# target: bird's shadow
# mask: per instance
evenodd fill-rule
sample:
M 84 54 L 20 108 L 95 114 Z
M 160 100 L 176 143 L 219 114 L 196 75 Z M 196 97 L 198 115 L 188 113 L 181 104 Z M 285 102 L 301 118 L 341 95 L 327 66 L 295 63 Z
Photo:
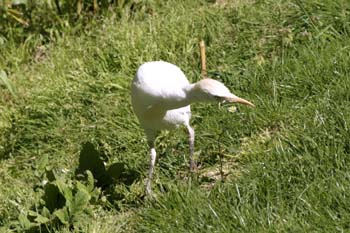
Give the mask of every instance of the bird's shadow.
M 91 142 L 84 143 L 80 152 L 79 159 L 79 165 L 75 172 L 77 178 L 85 176 L 87 169 L 92 173 L 95 180 L 96 186 L 101 188 L 101 189 L 106 195 L 111 203 L 118 200 L 122 200 L 125 196 L 121 193 L 115 193 L 114 187 L 119 184 L 122 184 L 128 186 L 132 184 L 138 180 L 140 180 L 141 174 L 136 170 L 128 167 L 128 165 L 122 162 L 117 162 L 110 165 L 106 166 L 104 162 L 102 153 L 99 152 Z

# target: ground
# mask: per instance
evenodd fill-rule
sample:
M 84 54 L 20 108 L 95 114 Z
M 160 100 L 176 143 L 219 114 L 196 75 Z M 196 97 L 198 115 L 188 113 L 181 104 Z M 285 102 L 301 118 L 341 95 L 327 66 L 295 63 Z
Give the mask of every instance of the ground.
M 350 4 L 345 0 L 280 1 L 276 0 L 252 1 L 173 1 L 130 1 L 119 7 L 113 7 L 75 23 L 62 16 L 52 18 L 57 21 L 38 31 L 17 31 L 7 28 L 6 34 L 0 34 L 0 226 L 1 232 L 21 232 L 25 230 L 55 232 L 268 232 L 294 231 L 341 232 L 349 228 L 350 158 L 349 153 L 350 49 Z M 130 83 L 138 66 L 146 61 L 165 60 L 179 65 L 192 83 L 200 78 L 200 64 L 198 43 L 203 38 L 207 46 L 207 68 L 211 77 L 221 81 L 237 95 L 249 100 L 256 105 L 255 109 L 240 106 L 236 109 L 229 104 L 199 104 L 192 106 L 193 116 L 192 123 L 196 132 L 195 154 L 200 166 L 198 174 L 189 174 L 187 136 L 184 130 L 163 132 L 156 142 L 159 155 L 155 171 L 154 188 L 156 198 L 150 200 L 144 196 L 144 184 L 148 168 L 148 150 L 145 137 L 132 111 L 130 100 Z

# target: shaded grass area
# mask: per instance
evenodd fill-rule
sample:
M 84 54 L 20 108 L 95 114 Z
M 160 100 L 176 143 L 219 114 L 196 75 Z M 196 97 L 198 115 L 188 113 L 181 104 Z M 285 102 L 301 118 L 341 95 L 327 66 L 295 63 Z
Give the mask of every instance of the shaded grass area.
M 187 173 L 188 159 L 186 134 L 180 131 L 163 133 L 157 141 L 157 149 L 160 155 L 155 174 L 155 188 L 158 194 L 155 202 L 142 200 L 143 177 L 129 185 L 116 184 L 114 189 L 124 197 L 111 202 L 107 192 L 101 192 L 100 202 L 90 204 L 92 213 L 74 226 L 75 231 L 92 232 L 134 231 L 179 232 L 288 231 L 342 231 L 349 227 L 348 207 L 349 189 L 349 106 L 350 18 L 350 7 L 347 1 L 270 1 L 241 1 L 225 7 L 204 1 L 150 1 L 147 6 L 151 11 L 107 13 L 105 18 L 94 21 L 77 36 L 69 28 L 49 43 L 43 43 L 40 36 L 34 35 L 20 45 L 8 40 L 0 50 L 0 70 L 5 70 L 16 94 L 12 95 L 8 87 L 0 82 L 0 183 L 0 225 L 4 230 L 19 229 L 17 217 L 39 203 L 42 193 L 33 187 L 42 180 L 35 175 L 39 159 L 47 155 L 51 168 L 64 171 L 71 180 L 78 165 L 78 158 L 84 142 L 89 141 L 102 153 L 106 164 L 121 162 L 146 177 L 148 165 L 148 151 L 143 134 L 132 112 L 129 97 L 129 84 L 138 65 L 149 60 L 167 60 L 180 66 L 192 81 L 199 80 L 199 57 L 197 43 L 201 37 L 207 42 L 208 66 L 213 76 L 227 85 L 236 94 L 252 101 L 258 107 L 253 110 L 240 107 L 238 112 L 230 113 L 227 104 L 215 105 L 200 104 L 193 106 L 193 124 L 196 131 L 196 155 L 204 171 L 217 170 L 222 155 L 224 163 L 235 164 L 228 173 L 233 174 L 214 184 L 212 177 L 190 177 Z M 71 226 L 49 226 L 50 231 L 67 232 L 72 231 Z M 202 188 L 209 183 L 211 188 Z

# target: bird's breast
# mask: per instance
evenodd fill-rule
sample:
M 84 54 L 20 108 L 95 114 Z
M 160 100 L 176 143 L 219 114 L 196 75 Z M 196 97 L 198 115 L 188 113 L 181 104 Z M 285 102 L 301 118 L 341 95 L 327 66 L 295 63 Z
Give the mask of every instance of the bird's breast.
M 168 110 L 162 110 L 158 108 L 151 108 L 146 111 L 139 117 L 138 117 L 142 127 L 149 129 L 156 130 L 160 130 L 167 129 L 169 130 L 174 129 L 180 126 L 180 125 L 184 125 L 188 124 L 191 117 L 190 105 L 184 107 L 176 109 Z

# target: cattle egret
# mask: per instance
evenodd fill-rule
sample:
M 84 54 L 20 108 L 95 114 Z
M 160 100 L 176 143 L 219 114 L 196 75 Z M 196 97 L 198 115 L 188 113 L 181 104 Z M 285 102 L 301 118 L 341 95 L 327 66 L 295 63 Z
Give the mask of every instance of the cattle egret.
M 131 97 L 133 109 L 141 125 L 145 132 L 150 150 L 150 165 L 146 187 L 146 192 L 151 195 L 151 182 L 156 159 L 155 140 L 158 133 L 162 130 L 166 129 L 170 130 L 183 125 L 187 128 L 189 136 L 190 166 L 192 172 L 196 166 L 193 159 L 194 145 L 194 131 L 190 124 L 191 113 L 190 104 L 197 102 L 219 102 L 226 101 L 234 103 L 239 103 L 254 107 L 252 103 L 233 94 L 229 90 L 225 85 L 218 81 L 209 78 L 203 79 L 191 85 L 180 68 L 173 64 L 162 61 L 154 61 L 142 64 L 138 69 L 131 86 Z

